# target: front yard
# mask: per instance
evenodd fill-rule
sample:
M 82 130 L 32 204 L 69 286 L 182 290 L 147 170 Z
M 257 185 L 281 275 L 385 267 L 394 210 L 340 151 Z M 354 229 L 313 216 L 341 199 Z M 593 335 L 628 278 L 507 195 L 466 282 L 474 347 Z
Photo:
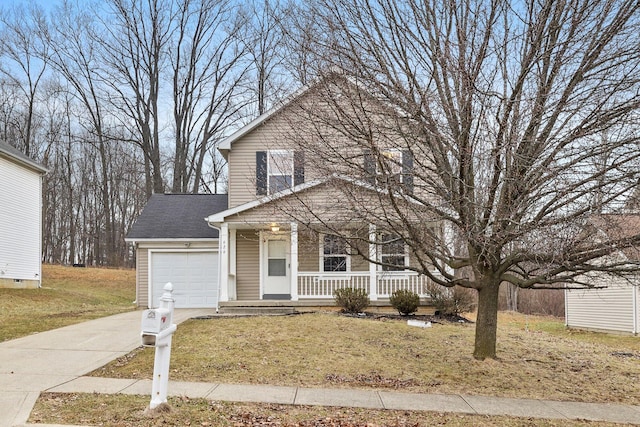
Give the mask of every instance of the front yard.
M 174 337 L 170 376 L 172 380 L 233 383 L 272 384 L 297 386 L 380 388 L 414 392 L 474 394 L 524 398 L 598 402 L 615 402 L 639 405 L 638 383 L 640 379 L 640 339 L 566 330 L 559 319 L 504 313 L 499 314 L 499 360 L 477 361 L 471 356 L 475 324 L 442 323 L 426 329 L 408 326 L 406 322 L 382 318 L 377 320 L 348 317 L 332 313 L 316 313 L 292 316 L 194 319 L 180 325 Z M 154 349 L 141 349 L 96 371 L 92 375 L 125 378 L 151 378 Z
M 637 385 L 640 380 L 640 338 L 565 330 L 561 319 L 506 313 L 499 313 L 498 360 L 477 361 L 471 357 L 474 323 L 434 323 L 432 328 L 412 328 L 403 320 L 348 317 L 329 312 L 276 317 L 221 317 L 191 320 L 180 325 L 174 339 L 170 376 L 172 380 L 307 386 L 369 388 L 416 392 L 474 394 L 524 398 L 640 404 Z M 442 425 L 459 426 L 584 425 L 607 426 L 612 424 L 434 413 L 208 402 L 202 399 L 171 398 L 172 412 L 151 420 L 142 414 L 150 396 L 43 393 L 33 412 L 30 422 L 128 426 L 182 425 L 219 426 L 417 426 Z M 0 341 L 97 317 L 133 309 L 135 275 L 132 270 L 74 269 L 70 267 L 44 266 L 44 289 L 28 290 L 0 290 Z M 97 376 L 129 378 L 150 378 L 152 374 L 154 349 L 140 348 L 92 373 Z

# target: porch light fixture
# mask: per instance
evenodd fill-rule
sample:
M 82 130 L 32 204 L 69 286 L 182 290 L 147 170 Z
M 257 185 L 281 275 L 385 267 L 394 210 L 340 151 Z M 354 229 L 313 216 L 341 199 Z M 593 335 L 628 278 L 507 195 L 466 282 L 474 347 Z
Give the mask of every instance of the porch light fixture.
M 279 225 L 275 224 L 272 224 L 270 227 L 272 232 L 276 232 L 280 231 L 280 229 Z

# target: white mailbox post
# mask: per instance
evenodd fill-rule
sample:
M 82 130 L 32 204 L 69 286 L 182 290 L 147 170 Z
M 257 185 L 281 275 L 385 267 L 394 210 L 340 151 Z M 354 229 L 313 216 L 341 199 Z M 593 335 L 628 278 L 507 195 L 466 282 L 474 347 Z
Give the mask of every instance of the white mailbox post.
M 141 334 L 143 346 L 151 347 L 155 347 L 155 354 L 151 401 L 149 408 L 153 410 L 161 404 L 167 402 L 167 394 L 172 335 L 177 329 L 176 325 L 172 323 L 172 319 L 174 307 L 174 300 L 172 296 L 173 288 L 172 283 L 167 283 L 164 287 L 164 292 L 160 299 L 160 308 L 145 310 L 142 315 Z

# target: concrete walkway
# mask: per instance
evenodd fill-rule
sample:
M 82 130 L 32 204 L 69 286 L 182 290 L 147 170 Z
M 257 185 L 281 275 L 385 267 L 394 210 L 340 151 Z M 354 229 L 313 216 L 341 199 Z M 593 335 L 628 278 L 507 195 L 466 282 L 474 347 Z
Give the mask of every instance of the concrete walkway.
M 87 322 L 6 342 L 0 344 L 0 427 L 26 425 L 31 410 L 41 391 L 103 393 L 107 394 L 118 393 L 150 395 L 152 381 L 88 377 L 83 375 L 140 346 L 140 310 Z M 310 388 L 277 386 L 174 382 L 170 381 L 168 394 L 215 400 L 303 405 L 312 405 L 448 412 L 471 414 L 498 415 L 554 419 L 580 419 L 635 424 L 640 424 L 640 406 L 518 399 L 463 395 L 419 394 L 371 390 Z M 188 318 L 212 313 L 205 310 L 176 310 L 173 321 L 178 323 Z

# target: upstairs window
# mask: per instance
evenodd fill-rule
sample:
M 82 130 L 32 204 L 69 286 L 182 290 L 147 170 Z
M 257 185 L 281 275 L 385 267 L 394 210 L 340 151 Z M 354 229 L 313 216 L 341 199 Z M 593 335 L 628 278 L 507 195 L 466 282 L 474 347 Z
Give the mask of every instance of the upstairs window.
M 273 194 L 300 184 L 304 183 L 304 156 L 302 151 L 283 150 L 256 151 L 256 195 L 263 195 Z
M 372 185 L 384 185 L 396 186 L 402 189 L 406 194 L 413 194 L 413 178 L 414 160 L 413 153 L 409 150 L 402 150 L 395 148 L 391 148 L 382 150 L 378 152 L 379 157 L 377 160 L 374 152 L 370 150 L 366 151 L 364 155 L 364 167 L 367 181 Z
M 268 194 L 273 194 L 292 187 L 294 170 L 294 156 L 292 150 L 269 150 L 267 158 Z
M 382 158 L 384 161 L 385 167 L 385 171 L 387 171 L 388 175 L 398 183 L 402 183 L 403 179 L 402 170 L 403 163 L 402 162 L 403 157 L 401 151 L 397 149 L 389 149 L 381 152 Z
M 383 271 L 403 271 L 407 265 L 407 253 L 404 241 L 398 236 L 394 234 L 381 234 L 380 257 Z
M 346 241 L 341 237 L 333 235 L 324 235 L 320 242 L 322 242 L 321 253 L 322 263 L 324 272 L 345 272 L 350 270 L 348 249 Z

